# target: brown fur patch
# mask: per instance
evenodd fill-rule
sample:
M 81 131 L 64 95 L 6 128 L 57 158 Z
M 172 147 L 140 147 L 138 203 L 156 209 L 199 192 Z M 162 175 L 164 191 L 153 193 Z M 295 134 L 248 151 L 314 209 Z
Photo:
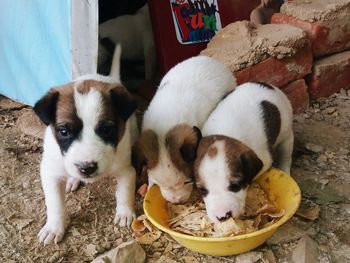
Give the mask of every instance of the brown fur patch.
M 270 153 L 272 156 L 274 153 L 274 145 L 278 136 L 280 132 L 281 126 L 281 119 L 280 112 L 277 107 L 277 106 L 268 101 L 264 100 L 265 101 L 262 101 L 260 106 L 262 110 L 262 112 L 264 123 L 264 128 L 265 132 L 268 142 Z
M 59 97 L 57 102 L 56 115 L 56 125 L 61 125 L 63 124 L 75 122 L 77 117 L 74 99 L 74 83 L 69 83 L 67 84 L 59 87 L 55 87 L 55 90 L 59 92 Z
M 227 164 L 230 170 L 231 176 L 231 183 L 238 184 L 243 187 L 246 187 L 248 183 L 252 180 L 251 175 L 255 173 L 259 172 L 262 167 L 260 159 L 256 155 L 251 149 L 241 142 L 235 139 L 226 136 L 218 135 L 211 135 L 203 138 L 200 143 L 198 147 L 197 154 L 197 158 L 194 164 L 194 171 L 195 177 L 197 184 L 204 184 L 198 174 L 199 167 L 204 157 L 207 155 L 212 158 L 211 153 L 213 148 L 217 149 L 213 144 L 218 141 L 223 141 L 225 145 L 225 155 Z M 242 163 L 242 158 L 244 159 Z
M 218 149 L 214 146 L 213 145 L 209 147 L 208 152 L 208 156 L 211 158 L 215 158 L 218 152 Z
M 166 137 L 165 144 L 170 156 L 171 160 L 178 170 L 182 171 L 186 176 L 191 177 L 193 176 L 192 163 L 195 158 L 198 145 L 200 139 L 199 136 L 200 136 L 194 128 L 186 124 L 179 124 L 169 131 Z
M 115 86 L 115 84 L 107 83 L 94 80 L 81 80 L 83 81 L 78 81 L 78 83 L 76 85 L 76 89 L 79 93 L 83 94 L 87 94 L 92 89 L 90 88 L 94 88 L 101 92 L 109 92 L 109 90 Z
M 123 115 L 125 110 L 120 103 L 120 101 L 126 101 L 125 109 L 128 106 L 129 97 L 131 97 L 126 90 L 121 84 L 107 83 L 94 80 L 84 80 L 82 81 L 73 82 L 53 89 L 54 91 L 59 93 L 56 109 L 55 121 L 52 123 L 54 132 L 58 126 L 66 126 L 72 131 L 77 131 L 83 127 L 82 120 L 78 117 L 74 98 L 74 90 L 83 95 L 88 93 L 92 89 L 97 90 L 100 94 L 102 99 L 101 110 L 101 114 L 99 117 L 99 122 L 95 128 L 95 132 L 107 143 L 109 143 L 116 146 L 123 136 L 125 131 L 126 120 Z M 104 136 L 99 132 L 104 124 L 105 126 L 107 122 L 111 126 L 107 128 L 112 131 L 106 136 Z M 118 103 L 115 101 L 117 96 Z
M 143 166 L 146 165 L 147 169 L 151 169 L 155 167 L 158 163 L 159 159 L 159 147 L 158 138 L 156 134 L 153 130 L 145 130 L 133 146 L 132 151 L 132 163 L 136 170 L 138 175 L 141 175 Z

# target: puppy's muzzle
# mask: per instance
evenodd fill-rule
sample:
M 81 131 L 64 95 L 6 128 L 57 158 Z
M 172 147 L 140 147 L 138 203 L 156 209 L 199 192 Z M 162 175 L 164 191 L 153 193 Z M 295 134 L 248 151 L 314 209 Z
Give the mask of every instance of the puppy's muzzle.
M 97 170 L 98 166 L 96 162 L 84 162 L 80 163 L 75 163 L 75 165 L 78 169 L 80 173 L 84 176 L 89 177 Z
M 230 218 L 232 215 L 231 211 L 230 211 L 228 212 L 227 212 L 225 216 L 221 217 L 217 217 L 217 219 L 221 222 L 222 222 Z

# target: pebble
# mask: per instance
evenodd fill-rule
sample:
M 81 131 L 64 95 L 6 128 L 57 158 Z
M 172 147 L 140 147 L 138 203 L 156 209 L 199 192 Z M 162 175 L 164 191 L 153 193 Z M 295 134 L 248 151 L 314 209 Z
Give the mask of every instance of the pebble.
M 329 108 L 325 108 L 327 109 L 325 110 L 327 114 L 334 114 L 332 113 L 336 112 L 336 108 L 334 107 L 327 107 Z
M 322 163 L 323 163 L 327 162 L 328 159 L 326 155 L 322 154 L 317 158 L 317 162 Z
M 305 146 L 305 148 L 315 153 L 318 153 L 323 151 L 324 150 L 324 146 L 323 148 L 321 145 L 319 145 L 312 143 L 306 143 Z
M 344 205 L 346 213 L 350 214 L 350 204 L 346 204 Z

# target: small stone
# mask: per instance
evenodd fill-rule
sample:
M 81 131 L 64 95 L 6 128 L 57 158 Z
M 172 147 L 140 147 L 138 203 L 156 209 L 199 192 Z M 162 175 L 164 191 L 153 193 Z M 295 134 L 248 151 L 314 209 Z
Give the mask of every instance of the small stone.
M 322 154 L 317 158 L 317 162 L 322 163 L 324 163 L 328 161 L 328 159 L 326 155 Z
M 323 151 L 324 149 L 325 148 L 321 146 L 316 144 L 310 143 L 306 143 L 305 146 L 305 148 L 315 153 L 318 153 Z
M 330 180 L 328 179 L 320 179 L 319 182 L 322 186 L 323 189 L 324 187 L 324 186 L 328 184 Z
M 336 110 L 336 108 L 334 107 L 327 107 L 329 108 L 325 108 L 327 109 L 325 110 L 327 114 L 331 114 L 335 112 Z
M 300 207 L 296 213 L 296 215 L 297 215 L 305 219 L 310 220 L 317 220 L 315 219 L 319 218 L 320 210 L 320 206 L 316 205 L 316 206 L 305 208 L 307 207 Z
M 293 241 L 298 239 L 304 235 L 304 231 L 298 227 L 294 226 L 290 221 L 283 225 L 282 225 L 270 239 L 268 239 L 266 243 L 269 245 L 280 245 L 281 243 Z
M 298 242 L 296 249 L 293 251 L 292 256 L 292 262 L 295 263 L 317 263 L 318 261 L 318 254 L 317 243 L 312 239 L 309 236 L 305 235 Z
M 253 263 L 260 262 L 264 260 L 264 256 L 262 252 L 256 252 L 252 251 L 254 252 L 250 252 L 243 254 L 241 254 L 236 257 L 236 263 Z
M 350 204 L 344 204 L 345 210 L 349 215 L 350 213 Z
M 113 249 L 105 253 L 94 260 L 93 259 L 92 263 L 103 263 L 107 262 L 112 263 L 129 262 L 138 263 L 142 263 L 144 262 L 146 258 L 146 254 L 140 245 L 134 240 L 131 241 L 123 243 L 116 248 Z

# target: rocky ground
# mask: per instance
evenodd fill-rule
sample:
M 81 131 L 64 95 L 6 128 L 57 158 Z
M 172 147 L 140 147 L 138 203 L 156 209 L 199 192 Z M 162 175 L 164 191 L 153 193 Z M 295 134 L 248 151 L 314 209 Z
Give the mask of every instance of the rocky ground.
M 296 215 L 262 246 L 249 253 L 235 257 L 216 257 L 200 255 L 180 246 L 168 236 L 164 235 L 151 244 L 142 245 L 147 255 L 146 262 L 294 262 L 320 262 L 335 262 L 339 263 L 350 262 L 350 164 L 350 92 L 343 91 L 331 97 L 315 101 L 306 112 L 295 117 L 294 125 L 296 141 L 292 174 L 302 189 L 303 195 L 301 208 Z M 45 212 L 44 199 L 39 176 L 39 163 L 42 150 L 42 141 L 36 137 L 24 135 L 23 131 L 40 136 L 40 131 L 27 130 L 25 123 L 34 121 L 29 119 L 28 108 L 0 97 L 0 262 L 89 262 L 100 254 L 132 238 L 132 231 L 113 226 L 115 202 L 114 198 L 115 180 L 107 179 L 95 184 L 82 187 L 76 192 L 68 195 L 67 200 L 71 224 L 62 242 L 58 245 L 41 246 L 35 237 L 45 221 Z M 137 213 L 142 214 L 141 197 L 137 197 Z

